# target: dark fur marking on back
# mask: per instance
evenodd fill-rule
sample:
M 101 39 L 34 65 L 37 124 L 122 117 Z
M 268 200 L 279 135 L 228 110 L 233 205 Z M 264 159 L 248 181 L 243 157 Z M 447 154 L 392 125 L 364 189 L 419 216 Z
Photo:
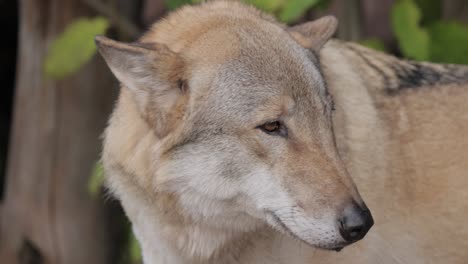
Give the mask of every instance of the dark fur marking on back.
M 375 56 L 374 51 L 357 48 L 351 45 L 346 46 L 359 57 L 382 78 L 383 84 L 386 94 L 391 95 L 396 95 L 401 92 L 410 89 L 416 89 L 426 87 L 431 87 L 443 85 L 455 84 L 459 85 L 464 84 L 468 84 L 468 66 L 463 65 L 439 64 L 401 60 L 389 55 L 383 55 Z M 378 59 L 379 65 L 371 60 Z
M 397 81 L 397 85 L 389 86 L 385 88 L 387 95 L 394 95 L 404 90 L 418 88 L 452 84 L 461 84 L 468 83 L 468 67 L 460 65 L 443 65 L 445 64 L 435 65 L 426 63 L 410 62 L 405 61 L 400 64 L 392 64 L 388 66 L 394 71 Z

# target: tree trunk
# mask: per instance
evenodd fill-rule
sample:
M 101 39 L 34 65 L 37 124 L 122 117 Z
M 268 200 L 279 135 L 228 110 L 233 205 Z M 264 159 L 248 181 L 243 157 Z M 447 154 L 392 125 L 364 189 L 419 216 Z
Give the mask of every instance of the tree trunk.
M 112 242 L 110 237 L 108 212 L 99 199 L 93 199 L 87 192 L 87 180 L 99 155 L 101 143 L 99 139 L 115 98 L 115 84 L 110 73 L 100 58 L 95 58 L 76 74 L 66 80 L 54 81 L 46 78 L 43 74 L 44 57 L 51 43 L 64 28 L 68 24 L 78 16 L 87 15 L 87 10 L 76 0 L 21 0 L 20 5 L 20 26 L 17 77 L 17 82 L 12 130 L 9 149 L 5 198 L 2 207 L 0 227 L 0 263 L 62 263 L 73 264 L 110 263 Z
M 165 7 L 165 1 L 163 0 L 144 0 L 143 3 L 143 8 L 142 13 L 143 21 L 142 21 L 145 26 L 149 26 L 153 24 L 155 22 L 167 11 Z
M 466 0 L 446 0 L 442 2 L 443 10 L 443 17 L 447 20 L 457 20 L 461 21 L 465 23 L 468 23 L 468 4 Z

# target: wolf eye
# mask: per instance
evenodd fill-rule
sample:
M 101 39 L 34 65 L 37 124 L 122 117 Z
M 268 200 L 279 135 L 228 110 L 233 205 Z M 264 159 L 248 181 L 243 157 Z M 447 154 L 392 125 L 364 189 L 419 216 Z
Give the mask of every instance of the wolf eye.
M 279 130 L 281 125 L 279 121 L 274 121 L 276 122 L 269 122 L 262 125 L 262 128 L 266 131 L 270 133 L 271 133 L 275 132 Z
M 283 136 L 283 137 L 287 136 L 287 130 L 285 126 L 279 121 L 274 121 L 272 122 L 268 122 L 261 125 L 257 127 L 262 130 L 264 132 L 271 135 L 276 135 Z

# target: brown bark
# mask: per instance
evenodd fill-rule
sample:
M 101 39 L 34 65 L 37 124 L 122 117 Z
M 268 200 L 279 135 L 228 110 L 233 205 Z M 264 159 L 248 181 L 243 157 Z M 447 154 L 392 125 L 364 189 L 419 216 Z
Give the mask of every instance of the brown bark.
M 362 5 L 361 0 L 333 0 L 329 8 L 324 12 L 317 12 L 315 15 L 319 17 L 326 14 L 330 14 L 336 16 L 339 21 L 339 26 L 337 34 L 337 37 L 344 40 L 355 41 L 361 40 L 363 36 L 362 27 L 363 22 L 362 19 Z
M 147 26 L 149 26 L 155 22 L 167 11 L 166 9 L 164 0 L 144 0 L 143 3 L 143 7 L 142 14 L 143 20 L 142 22 Z
M 101 59 L 95 58 L 76 74 L 66 80 L 58 81 L 47 79 L 43 74 L 44 57 L 53 39 L 76 17 L 87 14 L 87 10 L 81 5 L 79 0 L 21 0 L 20 5 L 20 25 L 17 82 L 12 130 L 9 151 L 5 199 L 3 203 L 0 226 L 0 263 L 109 263 L 112 245 L 108 230 L 108 221 L 107 212 L 100 200 L 91 198 L 87 192 L 86 185 L 93 165 L 98 158 L 101 143 L 99 138 L 114 100 L 114 81 Z
M 447 20 L 457 20 L 461 21 L 465 23 L 468 23 L 468 4 L 466 0 L 446 0 L 442 2 L 443 10 L 443 18 Z
M 363 0 L 363 29 L 365 38 L 371 37 L 380 39 L 389 46 L 395 44 L 395 39 L 392 31 L 390 19 L 391 11 L 393 5 L 396 0 L 381 0 L 377 1 L 373 0 Z

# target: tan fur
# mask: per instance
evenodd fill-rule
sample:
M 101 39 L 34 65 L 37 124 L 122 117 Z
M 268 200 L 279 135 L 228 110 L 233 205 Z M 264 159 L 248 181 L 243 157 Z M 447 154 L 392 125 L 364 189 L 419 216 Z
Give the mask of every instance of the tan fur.
M 376 222 L 375 227 L 362 242 L 344 249 L 339 255 L 319 251 L 315 260 L 319 263 L 466 263 L 468 259 L 468 229 L 465 224 L 468 210 L 468 141 L 466 137 L 468 130 L 467 102 L 468 98 L 468 67 L 460 66 L 453 69 L 465 74 L 451 83 L 422 86 L 400 91 L 398 95 L 388 95 L 384 90 L 385 86 L 381 77 L 370 64 L 379 65 L 378 69 L 392 76 L 391 69 L 385 65 L 406 63 L 386 55 L 353 45 L 334 42 L 324 49 L 321 56 L 325 75 L 338 108 L 335 118 L 335 130 L 340 150 L 350 172 L 364 198 L 373 212 Z M 442 72 L 442 65 L 422 64 Z M 395 75 L 389 83 L 398 81 Z M 357 56 L 355 49 L 365 57 Z
M 404 63 L 397 59 L 350 44 L 332 41 L 320 49 L 334 31 L 335 20 L 328 18 L 319 23 L 289 30 L 261 12 L 236 2 L 218 1 L 176 11 L 157 24 L 138 41 L 142 47 L 116 43 L 105 39 L 97 39 L 100 51 L 123 85 L 119 99 L 105 134 L 103 158 L 109 188 L 122 203 L 142 247 L 145 263 L 463 263 L 467 257 L 468 229 L 463 227 L 468 205 L 465 190 L 468 186 L 468 144 L 464 137 L 468 130 L 468 117 L 464 105 L 468 98 L 468 87 L 453 84 L 397 90 L 397 77 L 387 65 Z M 310 245 L 326 248 L 343 245 L 334 227 L 334 219 L 348 202 L 363 203 L 347 171 L 352 175 L 376 219 L 376 226 L 363 241 L 348 247 L 339 253 L 316 249 Z M 278 117 L 288 125 L 288 141 L 267 135 L 255 127 Z M 337 110 L 333 116 L 334 136 L 332 132 L 330 99 L 316 65 L 317 59 L 298 44 L 319 53 L 321 69 L 329 90 L 335 99 Z M 275 205 L 275 210 L 291 223 L 292 232 L 275 223 L 267 211 Z M 389 80 L 382 80 L 382 71 L 390 76 Z M 137 79 L 125 69 L 134 69 Z M 393 95 L 384 89 L 391 85 Z M 126 57 L 118 64 L 112 60 Z M 184 88 L 179 90 L 181 81 L 186 82 Z M 308 225 L 313 217 L 315 225 Z M 263 208 L 259 203 L 270 203 Z

